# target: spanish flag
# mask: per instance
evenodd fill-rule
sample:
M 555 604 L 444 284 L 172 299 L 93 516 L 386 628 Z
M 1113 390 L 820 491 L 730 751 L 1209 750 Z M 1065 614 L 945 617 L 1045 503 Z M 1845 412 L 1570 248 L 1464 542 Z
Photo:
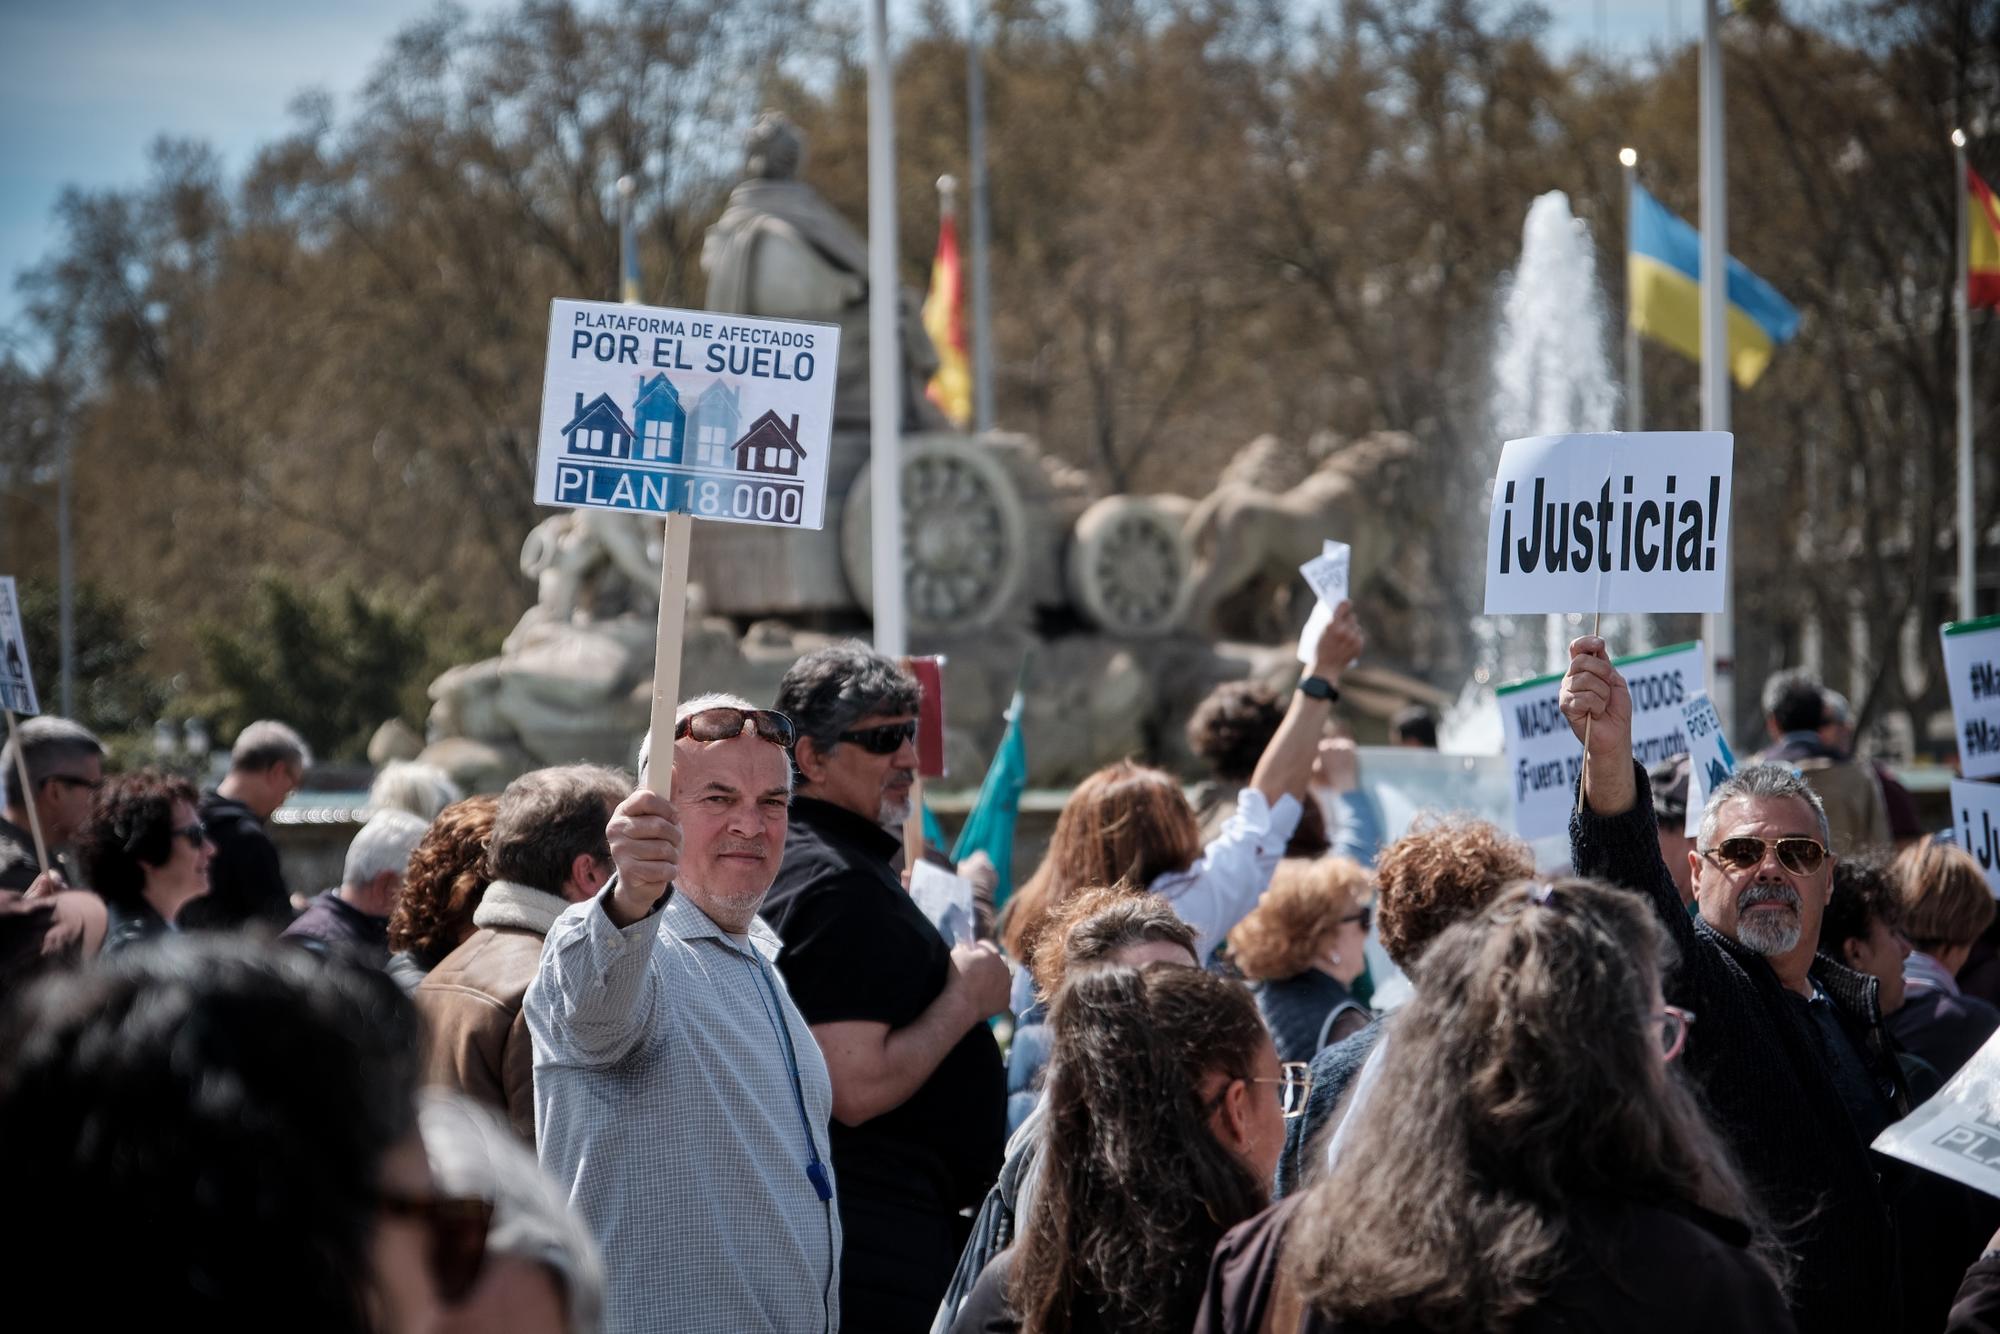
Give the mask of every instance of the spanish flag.
M 1629 322 L 1636 329 L 1699 362 L 1701 355 L 1700 312 L 1700 234 L 1635 182 L 1629 204 L 1628 282 L 1630 295 Z M 1775 348 L 1796 336 L 1800 315 L 1776 290 L 1732 257 L 1727 262 L 1727 326 L 1731 374 L 1741 388 L 1753 385 L 1765 369 Z
M 1969 306 L 2000 308 L 2000 203 L 1991 187 L 1968 167 L 1966 186 L 1969 196 L 1967 203 L 1967 302 Z
M 942 216 L 930 283 L 922 311 L 922 322 L 940 357 L 939 367 L 927 386 L 927 396 L 961 429 L 971 419 L 971 384 L 963 314 L 963 284 L 954 213 L 946 210 Z

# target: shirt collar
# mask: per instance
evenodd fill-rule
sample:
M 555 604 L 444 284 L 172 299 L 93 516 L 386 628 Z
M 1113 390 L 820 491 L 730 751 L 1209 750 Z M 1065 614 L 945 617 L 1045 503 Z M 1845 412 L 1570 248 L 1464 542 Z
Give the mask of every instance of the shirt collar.
M 791 820 L 796 824 L 803 824 L 822 840 L 854 846 L 881 862 L 888 863 L 902 850 L 901 840 L 874 822 L 833 803 L 803 795 L 794 796 L 791 808 Z
M 741 939 L 732 935 L 721 928 L 684 893 L 674 893 L 661 911 L 663 928 L 681 940 L 714 939 L 740 953 L 745 952 Z M 782 945 L 779 936 L 759 917 L 753 917 L 747 936 L 750 945 L 768 962 L 775 962 Z

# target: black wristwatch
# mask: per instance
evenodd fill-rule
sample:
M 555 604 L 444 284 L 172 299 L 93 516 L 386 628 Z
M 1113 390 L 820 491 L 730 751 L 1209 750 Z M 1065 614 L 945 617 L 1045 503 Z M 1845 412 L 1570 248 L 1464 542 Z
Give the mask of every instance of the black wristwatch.
M 1331 682 L 1317 675 L 1308 675 L 1301 678 L 1297 686 L 1297 690 L 1311 698 L 1325 701 L 1330 703 L 1337 701 L 1340 697 L 1339 691 Z

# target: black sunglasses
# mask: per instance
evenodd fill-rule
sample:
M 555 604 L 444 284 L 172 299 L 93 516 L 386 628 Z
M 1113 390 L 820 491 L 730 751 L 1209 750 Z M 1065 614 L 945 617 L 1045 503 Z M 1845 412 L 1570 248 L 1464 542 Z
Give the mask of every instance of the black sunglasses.
M 193 849 L 199 850 L 207 840 L 207 831 L 203 821 L 197 820 L 188 825 L 175 828 L 172 832 L 173 836 L 185 839 Z
M 716 706 L 690 714 L 677 722 L 673 734 L 676 739 L 690 737 L 701 743 L 729 740 L 741 736 L 746 728 L 751 728 L 759 738 L 785 748 L 791 748 L 795 737 L 794 725 L 787 715 L 773 710 L 746 709 L 730 706 Z
M 1726 870 L 1740 873 L 1755 868 L 1763 862 L 1768 849 L 1775 847 L 1777 860 L 1784 869 L 1798 875 L 1811 875 L 1821 867 L 1827 855 L 1827 849 L 1815 840 L 1800 835 L 1768 840 L 1754 836 L 1740 835 L 1721 840 L 1713 849 L 1700 850 L 1700 855 Z
M 447 1304 L 455 1304 L 468 1296 L 483 1269 L 493 1208 L 488 1201 L 476 1198 L 450 1198 L 406 1196 L 386 1192 L 378 1194 L 378 1205 L 385 1214 L 417 1220 L 428 1230 L 428 1265 L 440 1298 Z
M 872 754 L 880 756 L 891 755 L 916 737 L 919 725 L 916 720 L 887 724 L 857 731 L 848 731 L 837 734 L 839 740 L 856 744 Z
M 1362 907 L 1355 912 L 1341 917 L 1336 920 L 1337 925 L 1352 922 L 1358 923 L 1362 932 L 1366 933 L 1372 926 L 1372 905 Z

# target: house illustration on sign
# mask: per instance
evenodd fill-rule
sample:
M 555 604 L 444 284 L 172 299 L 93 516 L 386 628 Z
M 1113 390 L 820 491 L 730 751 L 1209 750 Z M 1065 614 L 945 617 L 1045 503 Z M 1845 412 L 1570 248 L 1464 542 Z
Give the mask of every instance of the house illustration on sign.
M 560 433 L 567 438 L 569 453 L 601 458 L 624 459 L 632 457 L 632 445 L 635 433 L 609 395 L 600 394 L 586 406 L 582 392 L 577 392 L 573 417 Z
M 679 392 L 663 373 L 649 378 L 642 376 L 633 418 L 637 438 L 631 457 L 635 460 L 672 464 L 684 463 L 682 452 L 689 417 L 681 402 Z
M 734 446 L 737 471 L 792 477 L 798 476 L 803 451 L 797 440 L 798 416 L 793 414 L 788 425 L 774 411 L 768 410 L 754 421 L 750 429 Z
M 720 470 L 732 468 L 731 443 L 736 437 L 740 416 L 740 391 L 737 386 L 717 379 L 698 397 L 688 417 L 688 436 L 694 443 L 693 465 L 697 467 Z

